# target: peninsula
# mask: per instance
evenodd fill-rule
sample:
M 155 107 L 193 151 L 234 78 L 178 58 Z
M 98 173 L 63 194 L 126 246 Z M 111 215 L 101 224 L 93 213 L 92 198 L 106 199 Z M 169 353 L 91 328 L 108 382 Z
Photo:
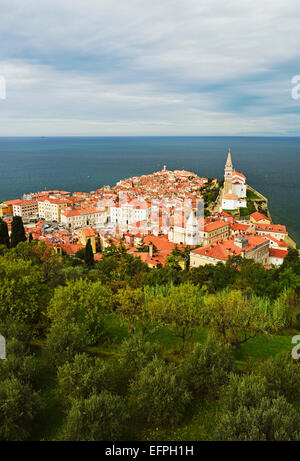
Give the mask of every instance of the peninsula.
M 199 177 L 195 173 L 183 170 L 169 171 L 165 165 L 162 170 L 152 174 L 120 180 L 114 187 L 104 186 L 89 193 L 52 190 L 26 194 L 20 199 L 5 201 L 0 204 L 0 215 L 7 224 L 10 232 L 13 217 L 18 215 L 22 218 L 27 236 L 34 240 L 43 241 L 57 252 L 64 252 L 72 256 L 79 254 L 90 241 L 95 260 L 101 260 L 103 252 L 109 246 L 125 246 L 127 253 L 139 258 L 151 268 L 164 266 L 174 249 L 178 248 L 189 253 L 190 267 L 221 262 L 225 263 L 230 258 L 239 256 L 260 262 L 267 268 L 273 265 L 280 266 L 288 253 L 288 248 L 295 248 L 296 244 L 289 236 L 285 225 L 273 223 L 269 212 L 267 199 L 248 185 L 244 174 L 234 170 L 229 148 L 224 171 L 224 179 Z M 178 262 L 184 267 L 185 259 Z

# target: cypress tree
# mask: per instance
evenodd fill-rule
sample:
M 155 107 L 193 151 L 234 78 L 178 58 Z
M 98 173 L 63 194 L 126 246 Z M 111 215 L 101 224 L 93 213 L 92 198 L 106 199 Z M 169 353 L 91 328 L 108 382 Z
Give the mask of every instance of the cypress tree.
M 87 243 L 86 243 L 84 259 L 85 260 L 85 264 L 89 267 L 92 267 L 94 264 L 94 256 L 90 239 L 88 239 Z
M 11 245 L 12 247 L 16 247 L 20 242 L 27 241 L 26 234 L 25 236 L 25 231 L 22 219 L 20 216 L 14 216 L 13 218 L 12 225 L 11 230 L 12 228 L 11 237 Z
M 0 245 L 6 245 L 6 246 L 8 249 L 10 245 L 9 236 L 7 223 L 0 218 Z

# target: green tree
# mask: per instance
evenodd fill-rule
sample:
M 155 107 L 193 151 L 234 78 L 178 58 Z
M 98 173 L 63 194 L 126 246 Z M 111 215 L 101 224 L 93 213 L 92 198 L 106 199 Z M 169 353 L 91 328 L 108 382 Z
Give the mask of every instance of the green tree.
M 229 343 L 234 346 L 238 346 L 261 333 L 269 333 L 274 332 L 285 326 L 286 322 L 286 312 L 283 306 L 276 302 L 272 307 L 269 300 L 256 297 L 249 299 L 240 292 L 236 290 L 224 291 L 215 295 L 205 296 L 204 303 L 204 313 L 207 321 L 216 333 L 220 335 L 224 341 Z
M 136 373 L 144 367 L 153 360 L 155 356 L 159 356 L 161 353 L 161 349 L 159 344 L 155 343 L 151 343 L 145 340 L 141 334 L 134 334 L 127 339 L 122 342 L 120 349 L 120 355 L 119 359 L 120 371 L 127 379 L 132 378 L 136 375 Z
M 44 282 L 44 275 L 41 267 L 33 265 L 30 260 L 26 261 L 12 258 L 14 249 L 7 257 L 0 257 L 0 320 L 4 320 L 9 317 L 13 320 L 24 322 L 37 326 L 46 321 L 43 315 L 49 295 L 49 289 Z
M 64 284 L 65 281 L 63 261 L 61 256 L 57 254 L 52 254 L 47 258 L 42 261 L 42 266 L 45 278 L 46 283 L 53 288 L 58 286 Z
M 67 415 L 62 437 L 64 440 L 77 441 L 100 441 L 119 440 L 124 432 L 125 423 L 127 419 L 126 409 L 122 398 L 107 391 L 104 391 L 99 394 L 93 394 L 87 399 L 73 400 L 72 405 Z
M 286 269 L 284 268 L 290 267 L 294 268 L 299 265 L 299 251 L 296 249 L 290 249 L 288 252 L 287 256 L 284 259 L 284 261 L 282 265 L 282 269 Z
M 30 385 L 26 384 L 15 377 L 11 377 L 0 381 L 0 440 L 5 441 L 20 441 L 28 439 L 30 435 L 32 424 L 37 414 L 41 407 L 41 401 L 39 395 L 32 389 Z
M 0 245 L 4 245 L 8 248 L 10 247 L 10 243 L 8 229 L 7 223 L 0 218 Z
M 18 243 L 27 241 L 26 234 L 25 236 L 25 231 L 22 218 L 19 216 L 14 216 L 13 219 L 11 227 L 11 246 L 15 248 L 18 244 Z
M 130 386 L 131 399 L 138 414 L 142 415 L 148 423 L 160 426 L 166 424 L 168 425 L 178 423 L 191 399 L 191 395 L 188 390 L 184 381 L 179 375 L 174 365 L 172 364 L 167 365 L 164 361 L 156 357 L 144 368 L 140 370 L 132 382 Z
M 200 266 L 196 268 L 191 268 L 191 270 L 183 274 L 183 280 L 189 281 L 201 288 L 203 292 L 214 293 L 231 285 L 235 284 L 239 273 L 233 265 L 224 265 L 223 263 L 219 263 L 215 266 L 211 265 Z
M 270 397 L 267 391 L 266 383 L 266 379 L 261 376 L 252 374 L 248 376 L 241 376 L 238 374 L 231 373 L 229 379 L 229 383 L 223 387 L 222 396 L 222 405 L 224 410 L 232 412 L 236 412 L 240 406 L 250 408 L 259 406 L 261 400 L 265 397 Z
M 201 300 L 200 296 L 200 292 L 198 288 L 190 283 L 185 283 L 178 286 L 171 286 L 167 296 L 165 296 L 160 292 L 149 304 L 150 313 L 153 320 L 167 326 L 175 336 L 181 339 L 182 343 L 182 349 L 184 349 L 185 343 L 188 338 L 191 338 L 194 328 L 201 324 L 201 315 L 200 304 Z
M 83 352 L 87 346 L 87 333 L 86 328 L 82 325 L 66 319 L 60 319 L 52 324 L 46 339 L 46 350 L 48 354 L 48 359 L 51 365 L 57 367 L 62 365 L 66 362 L 73 360 L 76 354 Z
M 99 358 L 91 357 L 84 353 L 80 354 L 76 354 L 73 361 L 66 363 L 58 368 L 57 377 L 58 375 L 58 392 L 64 405 L 69 405 L 74 400 L 86 399 L 90 397 L 94 394 L 99 393 L 104 390 L 111 390 L 113 386 L 111 368 L 111 366 Z
M 299 366 L 292 358 L 290 353 L 281 353 L 274 357 L 269 359 L 260 366 L 259 373 L 266 381 L 266 387 L 269 393 L 275 397 L 279 394 L 286 398 L 287 401 L 291 403 L 298 401 L 300 397 L 300 377 Z
M 143 336 L 149 326 L 150 326 L 149 313 L 147 309 L 147 303 L 145 295 L 143 289 L 140 288 L 134 289 L 128 286 L 124 288 L 119 290 L 115 297 L 116 304 L 117 306 L 116 310 L 121 320 L 128 328 L 131 333 L 133 333 L 139 328 Z
M 299 415 L 292 406 L 281 396 L 275 399 L 271 399 L 263 396 L 257 407 L 251 407 L 241 406 L 234 412 L 224 412 L 220 417 L 216 432 L 216 439 L 223 441 L 298 441 L 300 436 L 299 425 L 300 427 L 300 419 Z
M 182 250 L 176 245 L 174 249 L 172 250 L 171 255 L 167 257 L 167 261 L 168 265 L 177 269 L 177 270 L 181 270 L 181 267 L 179 263 L 182 262 L 184 263 L 184 268 L 185 270 L 189 270 L 190 264 L 190 250 L 191 252 L 190 246 L 185 246 Z
M 287 402 L 283 395 L 278 394 L 278 390 L 282 389 L 282 381 L 272 386 L 268 379 L 274 375 L 268 371 L 265 376 L 252 374 L 248 376 L 242 376 L 231 374 L 229 384 L 224 387 L 222 398 L 222 411 L 215 434 L 218 440 L 239 440 L 243 441 L 258 440 L 276 441 L 285 440 L 299 440 L 300 434 L 300 419 L 299 415 L 289 402 Z
M 84 259 L 86 266 L 91 267 L 94 265 L 94 256 L 92 248 L 91 241 L 89 238 L 86 244 L 84 256 Z
M 3 380 L 11 378 L 17 378 L 21 383 L 30 385 L 34 387 L 38 387 L 38 379 L 40 371 L 40 367 L 37 360 L 34 355 L 30 354 L 26 344 L 24 344 L 19 340 L 15 338 L 7 337 L 6 348 L 6 352 L 7 356 L 6 360 L 0 360 L 0 379 Z
M 60 286 L 55 289 L 54 295 L 49 305 L 48 312 L 49 317 L 52 321 L 56 321 L 64 319 L 78 323 L 87 330 L 87 338 L 89 345 L 99 341 L 103 333 L 103 322 L 106 314 L 111 311 L 112 303 L 111 291 L 108 287 L 103 285 L 99 282 L 91 282 L 87 280 L 80 279 L 73 282 L 67 282 L 67 285 L 62 287 Z
M 16 340 L 22 344 L 22 349 L 25 353 L 29 353 L 30 349 L 30 343 L 32 339 L 33 335 L 32 329 L 29 325 L 24 322 L 15 321 L 11 319 L 4 321 L 0 321 L 0 333 L 8 340 Z
M 216 393 L 229 379 L 229 374 L 233 369 L 233 355 L 231 346 L 222 342 L 217 338 L 213 337 L 209 337 L 205 344 L 197 343 L 194 347 L 193 351 L 185 357 L 182 367 L 182 372 L 189 388 L 194 394 L 199 395 L 199 394 Z

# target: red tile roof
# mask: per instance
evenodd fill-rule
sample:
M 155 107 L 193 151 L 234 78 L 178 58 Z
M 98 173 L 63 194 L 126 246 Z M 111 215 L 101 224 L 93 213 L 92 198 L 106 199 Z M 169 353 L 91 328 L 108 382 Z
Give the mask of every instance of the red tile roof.
M 250 215 L 255 221 L 265 220 L 268 220 L 270 223 L 271 221 L 268 217 L 263 214 L 259 212 L 255 212 Z
M 239 255 L 245 252 L 251 251 L 256 247 L 268 241 L 263 237 L 261 236 L 247 235 L 248 245 L 246 248 L 242 249 L 234 243 L 234 238 L 230 237 L 206 246 L 195 249 L 190 252 L 197 254 L 220 260 L 226 260 L 230 257 Z
M 85 228 L 81 229 L 81 231 L 85 236 L 86 237 L 93 237 L 97 235 L 97 232 L 93 229 L 88 228 Z
M 246 224 L 244 224 L 235 222 L 230 226 L 233 231 L 240 231 L 245 232 L 249 229 L 250 225 Z
M 283 259 L 287 256 L 288 252 L 287 250 L 278 249 L 270 248 L 269 251 L 269 255 L 270 257 L 281 258 Z
M 228 193 L 224 195 L 223 198 L 223 199 L 230 200 L 234 200 L 238 199 L 238 196 L 232 193 Z
M 147 235 L 144 239 L 144 243 L 147 245 L 151 244 L 151 243 L 156 246 L 158 250 L 165 250 L 172 251 L 176 246 L 176 244 L 172 242 L 169 242 L 167 236 L 163 235 L 164 236 Z
M 286 227 L 287 226 L 281 225 L 268 224 L 264 224 L 256 223 L 255 226 L 257 231 L 261 231 L 266 233 L 273 232 L 278 233 L 282 233 L 287 234 Z
M 210 232 L 218 229 L 223 228 L 228 226 L 228 223 L 221 221 L 215 221 L 217 222 L 212 222 L 204 225 L 204 232 Z

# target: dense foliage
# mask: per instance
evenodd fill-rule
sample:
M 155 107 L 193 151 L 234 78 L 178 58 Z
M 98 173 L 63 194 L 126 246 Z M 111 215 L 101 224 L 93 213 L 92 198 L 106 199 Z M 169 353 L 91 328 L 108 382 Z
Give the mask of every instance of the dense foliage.
M 266 270 L 256 262 L 234 258 L 226 264 L 209 265 L 189 270 L 182 270 L 177 262 L 185 256 L 176 250 L 165 267 L 150 269 L 138 259 L 129 255 L 123 247 L 106 248 L 101 261 L 92 261 L 89 244 L 81 256 L 56 255 L 42 243 L 23 241 L 21 225 L 15 225 L 19 241 L 7 246 L 5 230 L 0 222 L 0 332 L 7 340 L 7 359 L 0 362 L 0 440 L 53 439 L 59 440 L 184 439 L 196 438 L 230 440 L 299 440 L 300 373 L 298 363 L 290 358 L 291 338 L 300 326 L 300 264 L 298 253 L 292 249 L 281 267 Z M 260 349 L 260 344 L 277 343 L 276 348 Z

